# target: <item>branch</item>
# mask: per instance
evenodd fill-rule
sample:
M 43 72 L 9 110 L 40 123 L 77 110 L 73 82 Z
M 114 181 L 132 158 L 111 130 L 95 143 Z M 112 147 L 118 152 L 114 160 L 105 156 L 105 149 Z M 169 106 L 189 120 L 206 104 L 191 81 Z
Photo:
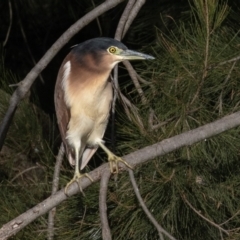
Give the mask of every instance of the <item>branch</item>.
M 122 37 L 124 37 L 129 28 L 133 21 L 136 17 L 141 8 L 145 3 L 145 0 L 137 0 L 136 4 L 134 5 L 132 9 L 125 25 L 124 28 Z
M 220 230 L 220 232 L 224 232 L 227 235 L 229 235 L 229 232 L 221 227 L 221 226 L 210 220 L 201 214 L 200 211 L 196 210 L 186 198 L 184 195 L 182 197 L 185 203 L 198 215 L 206 221 L 212 225 Z
M 226 64 L 229 63 L 234 62 L 238 62 L 236 61 L 240 60 L 240 56 L 236 56 L 238 57 L 235 57 L 231 59 L 224 61 L 220 63 L 209 66 L 208 70 L 209 69 L 213 69 Z
M 115 145 L 115 136 L 114 138 L 115 132 L 115 123 L 114 125 L 115 119 L 115 111 L 117 96 L 118 96 L 117 94 L 119 90 L 118 77 L 118 66 L 115 66 L 113 75 L 113 79 L 114 91 L 111 109 L 111 113 L 112 129 L 112 135 L 111 139 L 112 145 L 112 149 L 114 149 Z M 119 21 L 115 34 L 114 38 L 120 41 L 121 41 L 122 37 L 123 37 L 122 35 L 125 24 L 128 18 L 134 4 L 136 0 L 129 0 Z
M 131 169 L 128 170 L 130 178 L 135 194 L 136 195 L 139 202 L 143 210 L 149 219 L 155 227 L 157 229 L 160 239 L 163 240 L 164 238 L 162 234 L 164 234 L 171 240 L 176 240 L 176 238 L 175 238 L 164 229 L 162 227 L 156 220 L 150 212 L 144 202 L 140 194 L 139 189 L 135 180 L 133 172 Z
M 124 37 L 123 32 L 124 28 L 128 18 L 129 18 L 129 16 L 134 4 L 135 4 L 136 0 L 129 0 L 120 19 L 118 24 L 117 29 L 115 33 L 115 37 L 114 38 L 120 41 Z
M 18 105 L 21 100 L 26 94 L 37 77 L 53 58 L 64 45 L 77 33 L 85 26 L 103 13 L 121 3 L 124 0 L 108 0 L 103 3 L 88 13 L 74 24 L 64 33 L 62 35 L 52 46 L 34 67 L 27 75 L 19 84 L 19 87 L 15 91 L 11 97 L 9 107 L 1 123 L 0 128 L 0 151 L 2 147 L 10 125 L 15 112 Z
M 99 200 L 99 207 L 101 223 L 102 231 L 102 239 L 110 240 L 112 239 L 110 229 L 108 222 L 107 213 L 107 208 L 106 204 L 107 198 L 107 192 L 109 179 L 111 175 L 110 171 L 107 169 L 103 172 L 102 173 L 100 185 Z
M 131 102 L 126 96 L 122 94 L 120 90 L 119 89 L 118 95 L 119 93 L 120 100 L 122 100 L 122 105 L 124 108 L 126 114 L 129 120 L 133 122 L 133 118 L 132 115 L 129 110 L 130 109 L 134 116 L 136 121 L 134 121 L 137 125 L 143 134 L 144 130 L 144 126 L 140 116 L 138 113 L 138 108 L 132 103 Z
M 9 25 L 5 40 L 4 39 L 3 46 L 4 47 L 5 47 L 9 38 L 10 33 L 12 25 L 12 18 L 13 20 L 12 15 L 12 5 L 10 0 L 8 1 L 9 7 Z
M 146 105 L 147 103 L 147 98 L 146 98 L 142 89 L 140 85 L 138 80 L 136 71 L 134 69 L 129 61 L 124 61 L 123 63 L 127 70 L 129 74 L 129 75 L 131 78 L 138 93 L 141 99 L 143 105 Z
M 55 165 L 53 178 L 52 189 L 52 193 L 50 194 L 54 195 L 57 192 L 59 184 L 59 178 L 60 170 L 62 163 L 62 162 L 64 155 L 64 147 L 63 143 L 62 143 L 59 150 Z M 53 209 L 49 211 L 48 218 L 48 240 L 52 240 L 54 236 L 54 217 L 56 212 L 56 208 L 53 208 Z
M 139 150 L 124 156 L 123 157 L 132 167 L 137 166 L 157 157 L 162 156 L 184 146 L 188 146 L 216 135 L 221 133 L 232 128 L 236 127 L 240 125 L 240 111 L 227 116 L 213 122 L 170 138 L 164 140 L 155 144 L 143 148 Z M 15 234 L 37 218 L 46 213 L 53 208 L 57 206 L 63 201 L 79 192 L 79 188 L 78 184 L 74 182 L 68 189 L 68 197 L 64 193 L 64 189 L 59 191 L 34 207 L 2 226 L 0 230 L 0 239 L 4 240 L 5 239 Z M 93 182 L 99 181 L 102 175 L 103 171 L 110 170 L 107 163 L 99 167 L 89 173 L 89 175 L 93 180 Z M 85 189 L 93 183 L 87 178 L 83 178 L 80 183 L 82 189 Z M 126 165 L 119 163 L 119 170 L 123 171 L 127 169 Z

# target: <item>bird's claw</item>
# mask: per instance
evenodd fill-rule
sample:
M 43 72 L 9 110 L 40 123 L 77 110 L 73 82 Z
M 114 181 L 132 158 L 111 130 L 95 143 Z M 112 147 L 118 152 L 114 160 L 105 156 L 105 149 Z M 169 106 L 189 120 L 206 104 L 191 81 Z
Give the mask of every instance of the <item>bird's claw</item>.
M 133 170 L 132 166 L 130 165 L 124 160 L 120 157 L 117 156 L 113 154 L 109 157 L 108 161 L 109 160 L 110 169 L 111 173 L 117 173 L 117 175 L 119 171 L 118 166 L 118 162 L 120 162 L 124 164 L 129 168 Z M 115 167 L 115 172 L 114 170 Z
M 75 173 L 74 176 L 70 182 L 68 182 L 64 190 L 64 192 L 68 197 L 67 191 L 68 187 L 74 182 L 76 182 L 78 185 L 80 192 L 84 195 L 85 195 L 82 189 L 81 185 L 79 181 L 81 178 L 86 177 L 92 182 L 93 182 L 93 180 L 86 172 L 85 174 Z

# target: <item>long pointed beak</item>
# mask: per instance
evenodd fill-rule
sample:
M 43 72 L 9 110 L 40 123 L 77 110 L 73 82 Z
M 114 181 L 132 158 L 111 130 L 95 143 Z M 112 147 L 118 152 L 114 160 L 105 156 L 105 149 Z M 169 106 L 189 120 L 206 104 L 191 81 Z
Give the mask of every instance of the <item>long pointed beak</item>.
M 122 57 L 122 59 L 127 60 L 136 60 L 151 59 L 155 59 L 154 57 L 146 54 L 141 53 L 136 51 L 130 50 L 126 49 L 128 50 L 124 50 L 118 55 Z

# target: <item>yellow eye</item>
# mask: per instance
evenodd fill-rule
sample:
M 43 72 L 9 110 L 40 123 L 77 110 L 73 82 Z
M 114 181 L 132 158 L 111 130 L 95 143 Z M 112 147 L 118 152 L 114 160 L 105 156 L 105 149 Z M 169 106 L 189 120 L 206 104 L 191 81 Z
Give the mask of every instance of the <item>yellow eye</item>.
M 108 49 L 110 53 L 114 54 L 114 52 L 115 54 L 117 49 L 114 47 L 109 47 L 109 49 Z

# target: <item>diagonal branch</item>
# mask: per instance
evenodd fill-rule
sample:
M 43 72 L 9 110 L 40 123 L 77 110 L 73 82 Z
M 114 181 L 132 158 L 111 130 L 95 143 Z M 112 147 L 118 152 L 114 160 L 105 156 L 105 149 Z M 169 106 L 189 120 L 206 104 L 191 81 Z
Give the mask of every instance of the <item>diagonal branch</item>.
M 64 33 L 62 35 L 52 46 L 34 67 L 20 83 L 18 87 L 13 94 L 10 100 L 9 107 L 1 123 L 0 128 L 0 151 L 2 147 L 9 128 L 13 117 L 17 107 L 20 102 L 24 97 L 29 90 L 31 86 L 35 80 L 41 72 L 48 64 L 63 46 L 77 33 L 85 26 L 102 14 L 108 10 L 114 7 L 124 0 L 108 0 L 98 6 L 84 16 L 75 23 Z
M 232 128 L 236 127 L 240 125 L 240 111 L 227 116 L 213 122 L 192 130 L 183 133 L 146 147 L 134 152 L 124 156 L 123 158 L 132 166 L 137 166 L 157 157 L 162 156 L 184 146 L 188 146 L 216 135 L 221 133 Z M 37 218 L 46 213 L 53 208 L 59 205 L 60 203 L 68 198 L 64 193 L 64 188 L 56 193 L 34 207 L 2 226 L 0 230 L 0 239 L 4 240 L 11 236 L 15 234 Z M 89 173 L 89 175 L 93 180 L 95 182 L 100 180 L 103 172 L 109 168 L 108 164 L 106 163 Z M 69 186 L 68 195 L 70 197 L 78 193 L 79 193 L 79 187 L 77 183 L 73 183 L 73 184 Z M 85 189 L 93 183 L 87 178 L 83 178 L 80 183 L 82 189 Z M 120 170 L 122 171 L 128 169 L 125 165 L 120 163 Z
M 224 232 L 227 235 L 229 235 L 229 232 L 223 228 L 218 224 L 217 224 L 214 222 L 205 217 L 204 215 L 199 212 L 201 211 L 199 211 L 192 206 L 192 205 L 183 194 L 182 197 L 184 201 L 196 214 L 209 223 L 220 230 L 220 232 Z
M 157 230 L 160 238 L 162 240 L 164 239 L 163 234 L 164 234 L 171 240 L 176 240 L 176 238 L 175 238 L 164 229 L 162 227 L 156 220 L 148 209 L 142 198 L 140 194 L 139 189 L 135 180 L 133 172 L 131 169 L 128 169 L 130 178 L 135 194 L 136 195 L 139 202 L 143 210 L 147 216 L 149 220 L 150 220 Z

